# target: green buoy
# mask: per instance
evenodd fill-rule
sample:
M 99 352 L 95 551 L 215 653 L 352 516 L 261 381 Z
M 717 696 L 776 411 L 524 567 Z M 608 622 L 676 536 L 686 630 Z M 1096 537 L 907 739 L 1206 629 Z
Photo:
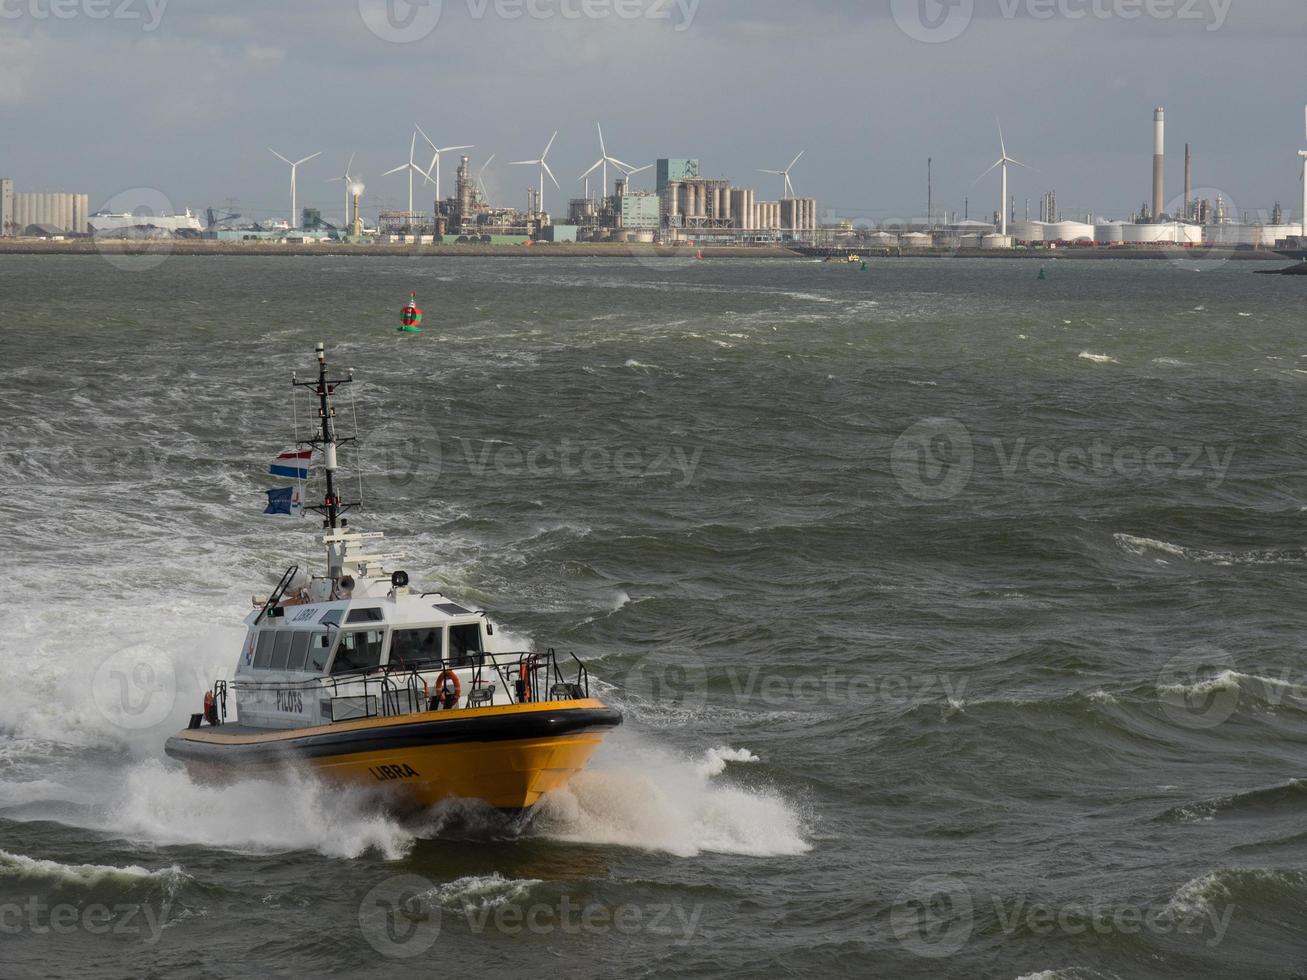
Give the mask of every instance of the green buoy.
M 1038 278 L 1039 280 L 1044 281 L 1048 279 L 1046 268 L 1041 267 Z
M 869 269 L 867 262 L 863 261 L 861 264 L 861 269 L 859 270 L 865 272 Z

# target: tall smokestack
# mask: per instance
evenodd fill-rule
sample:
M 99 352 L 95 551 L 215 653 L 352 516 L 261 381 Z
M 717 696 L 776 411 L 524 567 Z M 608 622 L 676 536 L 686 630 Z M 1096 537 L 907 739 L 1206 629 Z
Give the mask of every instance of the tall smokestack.
M 1186 143 L 1185 150 L 1185 163 L 1184 206 L 1184 219 L 1188 220 L 1190 212 L 1192 199 L 1193 185 L 1192 156 L 1190 144 Z
M 1154 221 L 1160 221 L 1165 207 L 1164 191 L 1165 187 L 1165 109 L 1160 107 L 1155 110 L 1154 130 L 1155 129 L 1153 213 Z

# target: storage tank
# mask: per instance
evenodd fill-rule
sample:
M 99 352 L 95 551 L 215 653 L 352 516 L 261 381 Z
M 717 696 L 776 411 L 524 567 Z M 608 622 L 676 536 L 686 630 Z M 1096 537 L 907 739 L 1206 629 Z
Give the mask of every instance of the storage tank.
M 1107 222 L 1094 226 L 1094 239 L 1098 244 L 1107 245 L 1123 244 L 1124 240 L 1123 229 L 1124 225 L 1120 222 Z
M 1041 242 L 1047 240 L 1044 223 L 1033 221 L 1023 220 L 1015 222 L 1010 225 L 1010 233 L 1015 240 L 1025 242 Z
M 932 247 L 933 241 L 930 235 L 924 233 L 914 232 L 904 234 L 900 238 L 900 242 L 903 247 L 908 248 L 928 248 Z
M 1047 240 L 1067 243 L 1090 242 L 1095 241 L 1095 227 L 1086 223 L 1071 221 L 1064 221 L 1049 226 L 1046 232 Z
M 983 236 L 981 247 L 985 249 L 1011 249 L 1014 245 L 1014 240 L 1011 235 L 992 234 Z
M 1174 225 L 1168 223 L 1163 224 L 1125 224 L 1122 229 L 1123 239 L 1127 244 L 1150 245 L 1173 243 L 1176 237 Z
M 899 239 L 896 235 L 882 231 L 874 232 L 867 236 L 867 240 L 869 244 L 882 247 L 894 247 L 899 245 Z

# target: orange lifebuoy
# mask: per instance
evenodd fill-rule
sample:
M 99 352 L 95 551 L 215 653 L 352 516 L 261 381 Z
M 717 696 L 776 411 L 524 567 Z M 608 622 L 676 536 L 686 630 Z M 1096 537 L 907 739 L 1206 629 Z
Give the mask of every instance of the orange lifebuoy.
M 217 719 L 216 699 L 212 690 L 205 691 L 203 702 L 203 713 L 205 720 L 212 725 L 216 725 Z
M 461 680 L 453 670 L 445 670 L 438 677 L 436 683 L 437 698 L 441 703 L 451 707 L 456 706 L 461 698 Z M 446 685 L 446 681 L 452 681 L 453 688 L 452 697 L 452 703 L 450 703 Z

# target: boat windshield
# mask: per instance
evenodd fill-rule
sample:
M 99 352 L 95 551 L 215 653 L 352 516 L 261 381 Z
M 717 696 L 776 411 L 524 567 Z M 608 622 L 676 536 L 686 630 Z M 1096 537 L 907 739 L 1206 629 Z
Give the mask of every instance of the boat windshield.
M 372 630 L 354 630 L 343 633 L 340 638 L 331 671 L 332 675 L 366 671 L 379 668 L 384 638 L 384 630 Z
M 438 664 L 443 660 L 442 626 L 427 626 L 411 629 L 397 629 L 392 633 L 391 648 L 389 660 L 390 665 L 406 668 L 411 668 L 431 664 Z

